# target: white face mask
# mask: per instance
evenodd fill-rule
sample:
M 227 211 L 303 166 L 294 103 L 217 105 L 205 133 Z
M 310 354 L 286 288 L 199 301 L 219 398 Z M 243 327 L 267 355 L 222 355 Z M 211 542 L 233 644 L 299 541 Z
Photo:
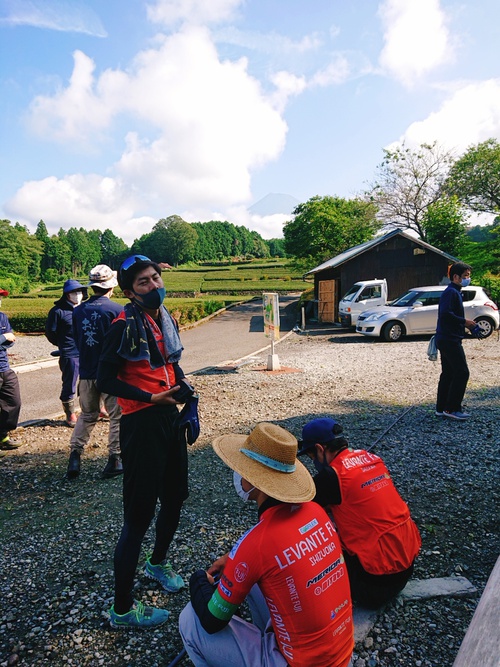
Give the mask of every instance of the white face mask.
M 72 292 L 68 293 L 67 297 L 69 301 L 75 305 L 79 305 L 82 301 L 83 297 L 83 293 L 80 291 L 75 291 L 77 292 Z
M 242 476 L 234 470 L 233 473 L 233 481 L 234 487 L 238 495 L 244 502 L 248 502 L 250 493 L 256 488 L 252 487 L 247 491 L 245 491 L 242 486 Z

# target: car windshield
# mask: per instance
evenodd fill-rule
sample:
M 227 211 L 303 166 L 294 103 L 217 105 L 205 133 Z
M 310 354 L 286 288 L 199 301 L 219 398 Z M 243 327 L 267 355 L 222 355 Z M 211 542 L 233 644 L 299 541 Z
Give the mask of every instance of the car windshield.
M 414 290 L 410 290 L 392 302 L 390 306 L 402 307 L 406 307 L 410 306 L 421 297 L 423 293 Z
M 342 298 L 343 301 L 352 301 L 354 297 L 360 289 L 360 285 L 356 284 L 354 284 L 346 293 Z

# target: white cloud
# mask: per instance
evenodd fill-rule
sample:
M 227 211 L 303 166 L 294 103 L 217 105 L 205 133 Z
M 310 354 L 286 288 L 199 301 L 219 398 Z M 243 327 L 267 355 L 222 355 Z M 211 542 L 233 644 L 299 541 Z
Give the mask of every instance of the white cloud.
M 88 230 L 109 228 L 128 243 L 150 230 L 155 221 L 151 218 L 134 219 L 134 212 L 137 202 L 127 186 L 116 179 L 93 174 L 89 175 L 74 174 L 60 179 L 52 176 L 38 181 L 26 182 L 6 204 L 5 209 L 11 218 L 25 224 L 32 225 L 35 220 L 43 219 L 50 234 L 57 233 L 59 228 L 82 227 Z
M 453 50 L 450 36 L 446 23 L 446 17 L 440 6 L 440 0 L 384 0 L 379 9 L 384 29 L 384 47 L 380 55 L 380 66 L 409 88 L 426 74 L 452 58 Z
M 87 152 L 107 150 L 118 126 L 128 128 L 125 135 L 118 138 L 122 156 L 106 170 L 109 178 L 77 175 L 26 183 L 7 205 L 18 219 L 40 218 L 40 211 L 57 225 L 79 226 L 87 222 L 91 228 L 110 228 L 125 239 L 123 224 L 146 213 L 160 216 L 190 208 L 205 212 L 246 203 L 251 199 L 251 174 L 253 170 L 278 157 L 285 145 L 287 126 L 281 114 L 289 95 L 299 93 L 305 85 L 298 79 L 283 75 L 276 78 L 276 93 L 266 94 L 257 80 L 249 75 L 245 58 L 234 62 L 220 60 L 208 30 L 191 26 L 159 41 L 154 48 L 140 52 L 127 70 L 107 70 L 97 77 L 93 60 L 78 50 L 74 55 L 74 68 L 70 81 L 51 96 L 38 96 L 31 106 L 29 119 L 32 129 L 45 138 L 58 141 Z M 108 209 L 102 189 L 107 182 L 114 183 L 112 205 Z M 116 123 L 118 115 L 125 122 Z
M 227 20 L 233 17 L 236 10 L 241 5 L 243 0 L 157 0 L 147 6 L 147 11 L 148 17 L 152 22 L 170 26 L 178 22 L 186 22 L 203 25 L 208 23 L 215 24 Z
M 333 85 L 337 85 L 344 82 L 349 78 L 351 71 L 349 63 L 347 59 L 344 55 L 338 54 L 333 62 L 321 70 L 320 70 L 314 74 L 310 81 L 310 86 L 315 86 L 324 87 Z
M 275 32 L 261 33 L 249 31 L 242 31 L 233 26 L 228 26 L 216 31 L 214 35 L 215 41 L 233 45 L 277 56 L 281 58 L 288 58 L 292 55 L 296 54 L 301 55 L 311 52 L 316 52 L 322 45 L 323 41 L 318 33 L 314 33 L 306 35 L 299 40 L 294 40 L 287 36 Z
M 113 169 L 123 181 L 170 205 L 181 205 L 188 199 L 195 205 L 204 200 L 209 207 L 250 199 L 250 171 L 278 157 L 284 146 L 287 128 L 272 97 L 266 97 L 258 81 L 248 74 L 246 60 L 221 62 L 206 29 L 190 27 L 165 39 L 158 47 L 139 53 L 129 71 L 107 70 L 96 81 L 93 62 L 81 52 L 75 53 L 75 66 L 69 85 L 51 97 L 37 97 L 31 108 L 31 125 L 46 138 L 75 142 L 84 140 L 86 149 L 91 149 L 94 138 L 97 151 L 103 133 L 117 114 L 126 114 L 130 129 L 122 156 Z M 150 129 L 144 130 L 144 120 Z
M 271 80 L 275 87 L 275 92 L 272 94 L 273 106 L 280 111 L 284 111 L 290 97 L 301 94 L 307 86 L 307 82 L 305 77 L 300 77 L 285 71 L 280 71 L 271 76 Z
M 486 81 L 466 84 L 454 91 L 452 95 L 444 102 L 439 110 L 430 114 L 426 119 L 411 124 L 402 138 L 408 146 L 415 146 L 425 142 L 431 142 L 435 140 L 444 147 L 462 154 L 471 144 L 476 144 L 492 137 L 500 138 L 500 79 L 491 79 Z
M 107 34 L 99 18 L 92 9 L 83 2 L 75 0 L 70 3 L 59 0 L 4 0 L 0 20 L 0 24 L 13 25 L 27 25 L 33 27 L 58 31 L 83 33 L 97 37 L 106 37 Z
M 42 137 L 64 143 L 68 141 L 76 142 L 82 145 L 88 145 L 89 140 L 96 140 L 95 132 L 99 132 L 108 126 L 115 108 L 114 104 L 107 94 L 100 96 L 95 89 L 94 71 L 95 65 L 93 61 L 81 51 L 75 51 L 73 55 L 74 61 L 74 68 L 68 86 L 60 89 L 52 96 L 36 96 L 30 106 L 28 120 L 32 131 Z
M 278 157 L 283 148 L 287 129 L 286 124 L 256 80 L 249 76 L 245 58 L 235 62 L 221 62 L 206 29 L 189 28 L 165 40 L 162 48 L 141 54 L 136 63 L 135 74 L 126 81 L 129 109 L 149 121 L 157 130 L 154 136 L 141 137 L 136 133 L 129 133 L 126 150 L 116 167 L 122 178 L 162 196 L 164 200 L 180 205 L 188 199 L 194 207 L 204 201 L 208 207 L 250 199 L 250 170 Z

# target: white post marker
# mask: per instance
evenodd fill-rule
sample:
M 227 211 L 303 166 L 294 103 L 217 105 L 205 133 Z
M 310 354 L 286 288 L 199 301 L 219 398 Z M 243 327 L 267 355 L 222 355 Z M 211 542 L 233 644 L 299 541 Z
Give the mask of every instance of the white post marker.
M 280 370 L 280 365 L 278 356 L 274 351 L 274 345 L 275 341 L 279 340 L 279 329 L 280 325 L 279 310 L 279 297 L 277 293 L 263 293 L 264 334 L 271 339 L 271 353 L 268 357 L 267 370 Z

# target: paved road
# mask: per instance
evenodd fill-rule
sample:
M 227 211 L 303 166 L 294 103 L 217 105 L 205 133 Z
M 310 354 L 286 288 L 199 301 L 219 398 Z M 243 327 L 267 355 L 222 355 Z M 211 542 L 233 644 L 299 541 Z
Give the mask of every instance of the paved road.
M 181 366 L 186 374 L 191 374 L 206 367 L 223 365 L 227 362 L 238 360 L 268 346 L 270 342 L 263 332 L 262 300 L 256 300 L 232 308 L 207 322 L 181 332 L 181 338 L 185 349 L 183 353 Z M 19 378 L 22 398 L 21 423 L 34 419 L 50 418 L 61 413 L 61 405 L 58 399 L 60 388 L 60 372 L 58 366 L 52 365 L 35 371 L 20 373 Z M 283 333 L 290 331 L 296 323 L 297 317 L 294 305 L 297 301 L 298 296 L 280 296 L 280 328 Z

